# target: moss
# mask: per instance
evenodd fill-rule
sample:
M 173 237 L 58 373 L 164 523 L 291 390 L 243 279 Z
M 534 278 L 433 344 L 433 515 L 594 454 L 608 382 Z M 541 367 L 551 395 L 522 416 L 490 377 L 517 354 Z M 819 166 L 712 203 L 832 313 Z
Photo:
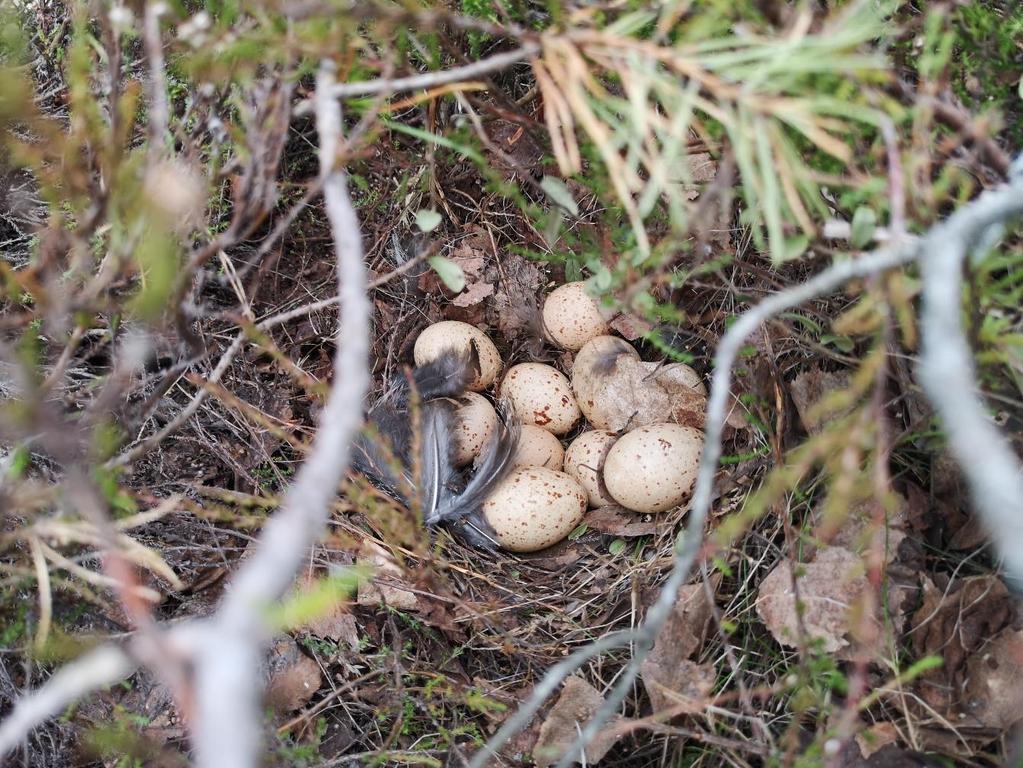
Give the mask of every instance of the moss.
M 956 52 L 951 61 L 951 84 L 954 91 L 971 112 L 996 116 L 1004 127 L 1004 135 L 1014 149 L 1023 146 L 1023 100 L 1020 95 L 1020 79 L 1023 74 L 1023 7 L 1014 0 L 978 0 L 955 9 L 953 20 Z

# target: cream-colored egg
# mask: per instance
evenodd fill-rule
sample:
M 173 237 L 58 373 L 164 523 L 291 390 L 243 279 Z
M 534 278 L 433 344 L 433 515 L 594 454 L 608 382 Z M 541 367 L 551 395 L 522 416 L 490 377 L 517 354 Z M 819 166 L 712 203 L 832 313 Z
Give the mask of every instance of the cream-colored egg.
M 558 471 L 562 471 L 565 451 L 557 437 L 550 432 L 540 427 L 530 424 L 521 424 L 516 452 L 512 461 L 514 466 L 518 467 L 529 466 L 543 467 Z
M 522 424 L 533 424 L 557 435 L 564 435 L 576 424 L 581 414 L 568 379 L 552 366 L 538 363 L 521 363 L 509 369 L 500 386 L 501 396 L 509 402 L 516 419 Z
M 474 392 L 467 392 L 461 399 L 461 404 L 455 413 L 453 423 L 453 438 L 454 442 L 453 459 L 456 466 L 465 466 L 478 456 L 483 448 L 495 435 L 500 423 L 496 410 L 486 397 Z
M 600 507 L 616 503 L 603 487 L 602 472 L 607 454 L 618 438 L 615 434 L 601 430 L 591 430 L 581 434 L 572 442 L 565 453 L 564 462 L 564 471 L 578 482 L 586 491 L 590 507 Z
M 516 469 L 499 485 L 482 505 L 485 518 L 493 530 L 497 541 L 502 548 L 515 552 L 531 552 L 546 548 L 565 538 L 582 520 L 586 507 L 586 493 L 576 481 L 564 473 L 541 467 L 522 467 Z
M 451 350 L 461 353 L 471 353 L 474 361 L 478 360 L 479 370 L 474 380 L 470 383 L 469 388 L 475 391 L 481 391 L 493 384 L 502 369 L 502 361 L 496 346 L 484 332 L 472 325 L 458 321 L 442 321 L 433 324 L 424 329 L 415 342 L 413 354 L 416 365 L 421 366 L 433 361 L 446 351 Z
M 597 301 L 588 295 L 583 282 L 569 282 L 555 289 L 547 298 L 544 304 L 542 314 L 544 326 L 551 340 L 562 348 L 574 351 L 580 349 L 589 339 L 609 333 L 609 326 L 601 313 Z
M 621 437 L 610 449 L 605 460 L 603 475 L 605 486 L 612 498 L 624 507 L 639 512 L 648 513 L 664 511 L 682 503 L 691 492 L 696 478 L 704 440 L 702 431 L 672 423 L 661 423 L 638 428 Z

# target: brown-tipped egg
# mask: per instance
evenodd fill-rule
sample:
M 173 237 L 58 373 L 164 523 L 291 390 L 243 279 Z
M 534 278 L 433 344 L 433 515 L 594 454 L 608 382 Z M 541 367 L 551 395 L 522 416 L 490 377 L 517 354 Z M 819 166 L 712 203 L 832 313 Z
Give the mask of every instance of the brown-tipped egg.
M 461 404 L 455 412 L 453 423 L 453 461 L 456 466 L 465 466 L 472 462 L 497 432 L 500 421 L 494 406 L 484 396 L 474 392 L 467 392 L 460 400 Z
M 576 481 L 564 473 L 541 467 L 519 467 L 498 485 L 482 506 L 483 513 L 501 547 L 513 552 L 534 552 L 548 547 L 564 539 L 582 520 L 586 508 L 587 494 Z
M 538 363 L 521 363 L 509 369 L 500 386 L 501 397 L 507 400 L 515 417 L 520 423 L 538 426 L 556 435 L 562 435 L 570 431 L 582 415 L 567 377 L 551 366 Z
M 603 479 L 608 492 L 617 503 L 636 512 L 651 513 L 663 511 L 681 504 L 691 493 L 696 478 L 704 440 L 702 432 L 694 428 L 672 423 L 661 423 L 638 428 L 621 437 L 610 449 L 604 462 Z
M 591 430 L 581 434 L 571 443 L 564 456 L 564 471 L 578 482 L 587 493 L 589 506 L 594 508 L 615 504 L 614 500 L 608 493 L 603 483 L 602 474 L 606 456 L 618 438 L 613 433 L 601 430 Z
M 562 471 L 565 451 L 557 437 L 550 432 L 540 427 L 530 424 L 521 425 L 516 451 L 512 460 L 513 465 L 517 467 L 530 466 L 543 467 L 558 471 Z
M 492 385 L 501 371 L 502 361 L 497 348 L 484 332 L 472 325 L 459 321 L 442 321 L 433 324 L 424 329 L 416 340 L 413 351 L 414 361 L 418 367 L 433 361 L 449 350 L 462 354 L 468 353 L 479 366 L 477 374 L 469 386 L 471 390 L 480 391 Z
M 542 313 L 544 326 L 551 340 L 560 347 L 573 351 L 578 350 L 591 339 L 609 333 L 609 327 L 599 308 L 597 301 L 587 294 L 584 282 L 569 282 L 551 292 L 545 301 Z

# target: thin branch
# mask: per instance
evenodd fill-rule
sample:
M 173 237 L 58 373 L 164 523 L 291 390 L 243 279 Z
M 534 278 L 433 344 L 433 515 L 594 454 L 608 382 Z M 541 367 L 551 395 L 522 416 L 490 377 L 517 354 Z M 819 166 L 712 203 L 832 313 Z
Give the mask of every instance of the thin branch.
M 362 82 L 348 83 L 334 86 L 330 94 L 336 98 L 340 98 L 432 88 L 441 85 L 467 80 L 505 68 L 533 57 L 540 52 L 541 46 L 537 43 L 527 43 L 518 48 L 489 57 L 467 65 L 450 69 L 393 79 L 380 79 Z
M 921 317 L 922 351 L 919 371 L 924 390 L 942 418 L 951 450 L 967 478 L 975 505 L 1001 557 L 1008 581 L 1017 589 L 1023 589 L 1023 469 L 1009 444 L 991 422 L 987 408 L 978 396 L 974 360 L 961 323 L 961 283 L 963 262 L 968 251 L 987 235 L 989 228 L 1000 225 L 1012 216 L 1023 214 L 1023 180 L 1018 173 L 1012 183 L 982 196 L 950 217 L 947 221 L 930 232 L 922 249 L 923 305 Z
M 165 3 L 149 0 L 145 5 L 143 19 L 143 42 L 149 65 L 149 85 L 150 95 L 149 114 L 151 142 L 151 152 L 161 154 L 165 146 L 169 123 L 169 106 L 166 83 L 165 66 L 160 29 L 160 16 L 166 8 Z
M 196 664 L 196 705 L 194 740 L 199 768 L 251 768 L 258 765 L 262 753 L 259 667 L 263 647 L 270 634 L 264 609 L 287 590 L 308 551 L 325 528 L 331 504 L 348 464 L 351 439 L 361 425 L 363 400 L 371 382 L 368 365 L 370 304 L 366 291 L 366 274 L 359 222 L 348 192 L 346 174 L 335 166 L 342 126 L 340 105 L 333 97 L 334 65 L 326 60 L 321 64 L 314 98 L 326 210 L 335 242 L 339 293 L 341 300 L 333 384 L 311 452 L 285 497 L 281 509 L 265 526 L 254 554 L 243 563 L 200 648 Z
M 917 255 L 917 243 L 908 243 L 896 248 L 879 250 L 856 259 L 839 262 L 806 282 L 769 297 L 742 315 L 722 338 L 714 358 L 714 368 L 706 424 L 705 444 L 686 529 L 679 538 L 672 570 L 656 601 L 649 610 L 642 626 L 636 631 L 610 636 L 580 650 L 550 669 L 521 708 L 507 720 L 470 763 L 470 768 L 482 768 L 501 746 L 528 722 L 561 681 L 588 659 L 597 654 L 593 649 L 598 643 L 606 650 L 635 640 L 636 648 L 632 659 L 601 708 L 586 725 L 559 765 L 568 765 L 616 711 L 628 693 L 661 628 L 671 614 L 679 589 L 688 577 L 703 540 L 703 531 L 711 506 L 714 480 L 722 449 L 721 440 L 729 403 L 732 367 L 747 337 L 763 323 L 775 315 L 835 289 L 852 279 L 875 274 L 910 262 Z M 621 638 L 620 642 L 610 643 L 607 638 Z
M 31 730 L 60 713 L 69 705 L 90 692 L 124 679 L 134 671 L 136 665 L 120 647 L 113 645 L 105 645 L 89 652 L 66 664 L 39 688 L 16 702 L 12 711 L 0 725 L 0 764 L 4 755 L 17 747 Z

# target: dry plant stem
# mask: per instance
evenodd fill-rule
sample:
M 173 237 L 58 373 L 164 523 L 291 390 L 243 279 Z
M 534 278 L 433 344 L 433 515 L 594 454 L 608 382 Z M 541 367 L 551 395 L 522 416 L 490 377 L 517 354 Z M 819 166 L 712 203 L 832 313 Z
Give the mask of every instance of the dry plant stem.
M 986 408 L 978 396 L 973 357 L 962 328 L 960 311 L 962 268 L 965 256 L 990 227 L 999 225 L 1011 216 L 1023 214 L 1023 177 L 1018 159 L 1014 164 L 1015 177 L 1010 184 L 982 196 L 930 232 L 924 242 L 921 261 L 923 284 L 921 379 L 924 390 L 942 418 L 951 450 L 967 478 L 974 502 L 1002 560 L 1007 579 L 1017 591 L 1023 590 L 1023 469 L 1008 443 L 992 424 Z
M 488 73 L 502 69 L 530 58 L 539 53 L 541 46 L 536 43 L 527 43 L 518 48 L 498 54 L 464 66 L 450 69 L 393 79 L 380 79 L 357 83 L 350 83 L 334 86 L 332 93 L 334 97 L 339 98 L 397 92 L 429 88 L 470 79 Z
M 0 726 L 0 764 L 4 755 L 16 748 L 31 730 L 48 719 L 61 713 L 67 706 L 95 689 L 118 682 L 131 674 L 136 664 L 116 645 L 105 645 L 91 651 L 62 667 L 45 684 L 30 695 L 18 700 L 13 709 Z
M 346 173 L 334 168 L 341 137 L 341 109 L 333 97 L 334 67 L 329 61 L 321 63 L 314 100 L 326 210 L 335 243 L 341 303 L 333 384 L 311 452 L 284 498 L 281 510 L 266 524 L 255 551 L 238 572 L 218 613 L 207 629 L 196 660 L 196 715 L 193 736 L 199 768 L 254 768 L 261 758 L 260 664 L 264 645 L 271 633 L 265 617 L 265 609 L 287 590 L 308 552 L 326 525 L 331 503 L 348 464 L 350 443 L 362 420 L 362 402 L 371 382 L 368 365 L 370 304 L 365 288 L 365 268 L 359 223 L 348 192 Z
M 688 577 L 702 543 L 704 526 L 711 507 L 714 479 L 720 458 L 722 433 L 728 409 L 732 367 L 747 337 L 774 315 L 834 290 L 849 280 L 878 273 L 910 262 L 917 254 L 916 243 L 910 243 L 897 248 L 879 250 L 853 260 L 839 262 L 806 282 L 771 296 L 743 314 L 722 338 L 714 357 L 714 369 L 707 415 L 705 445 L 686 529 L 679 538 L 671 573 L 639 629 L 607 636 L 581 649 L 550 669 L 521 708 L 507 720 L 470 763 L 470 768 L 482 768 L 504 743 L 526 725 L 545 700 L 567 676 L 594 655 L 635 642 L 636 648 L 632 659 L 600 709 L 581 731 L 579 737 L 558 765 L 567 767 L 618 708 L 630 689 L 658 633 L 672 611 L 679 589 Z

